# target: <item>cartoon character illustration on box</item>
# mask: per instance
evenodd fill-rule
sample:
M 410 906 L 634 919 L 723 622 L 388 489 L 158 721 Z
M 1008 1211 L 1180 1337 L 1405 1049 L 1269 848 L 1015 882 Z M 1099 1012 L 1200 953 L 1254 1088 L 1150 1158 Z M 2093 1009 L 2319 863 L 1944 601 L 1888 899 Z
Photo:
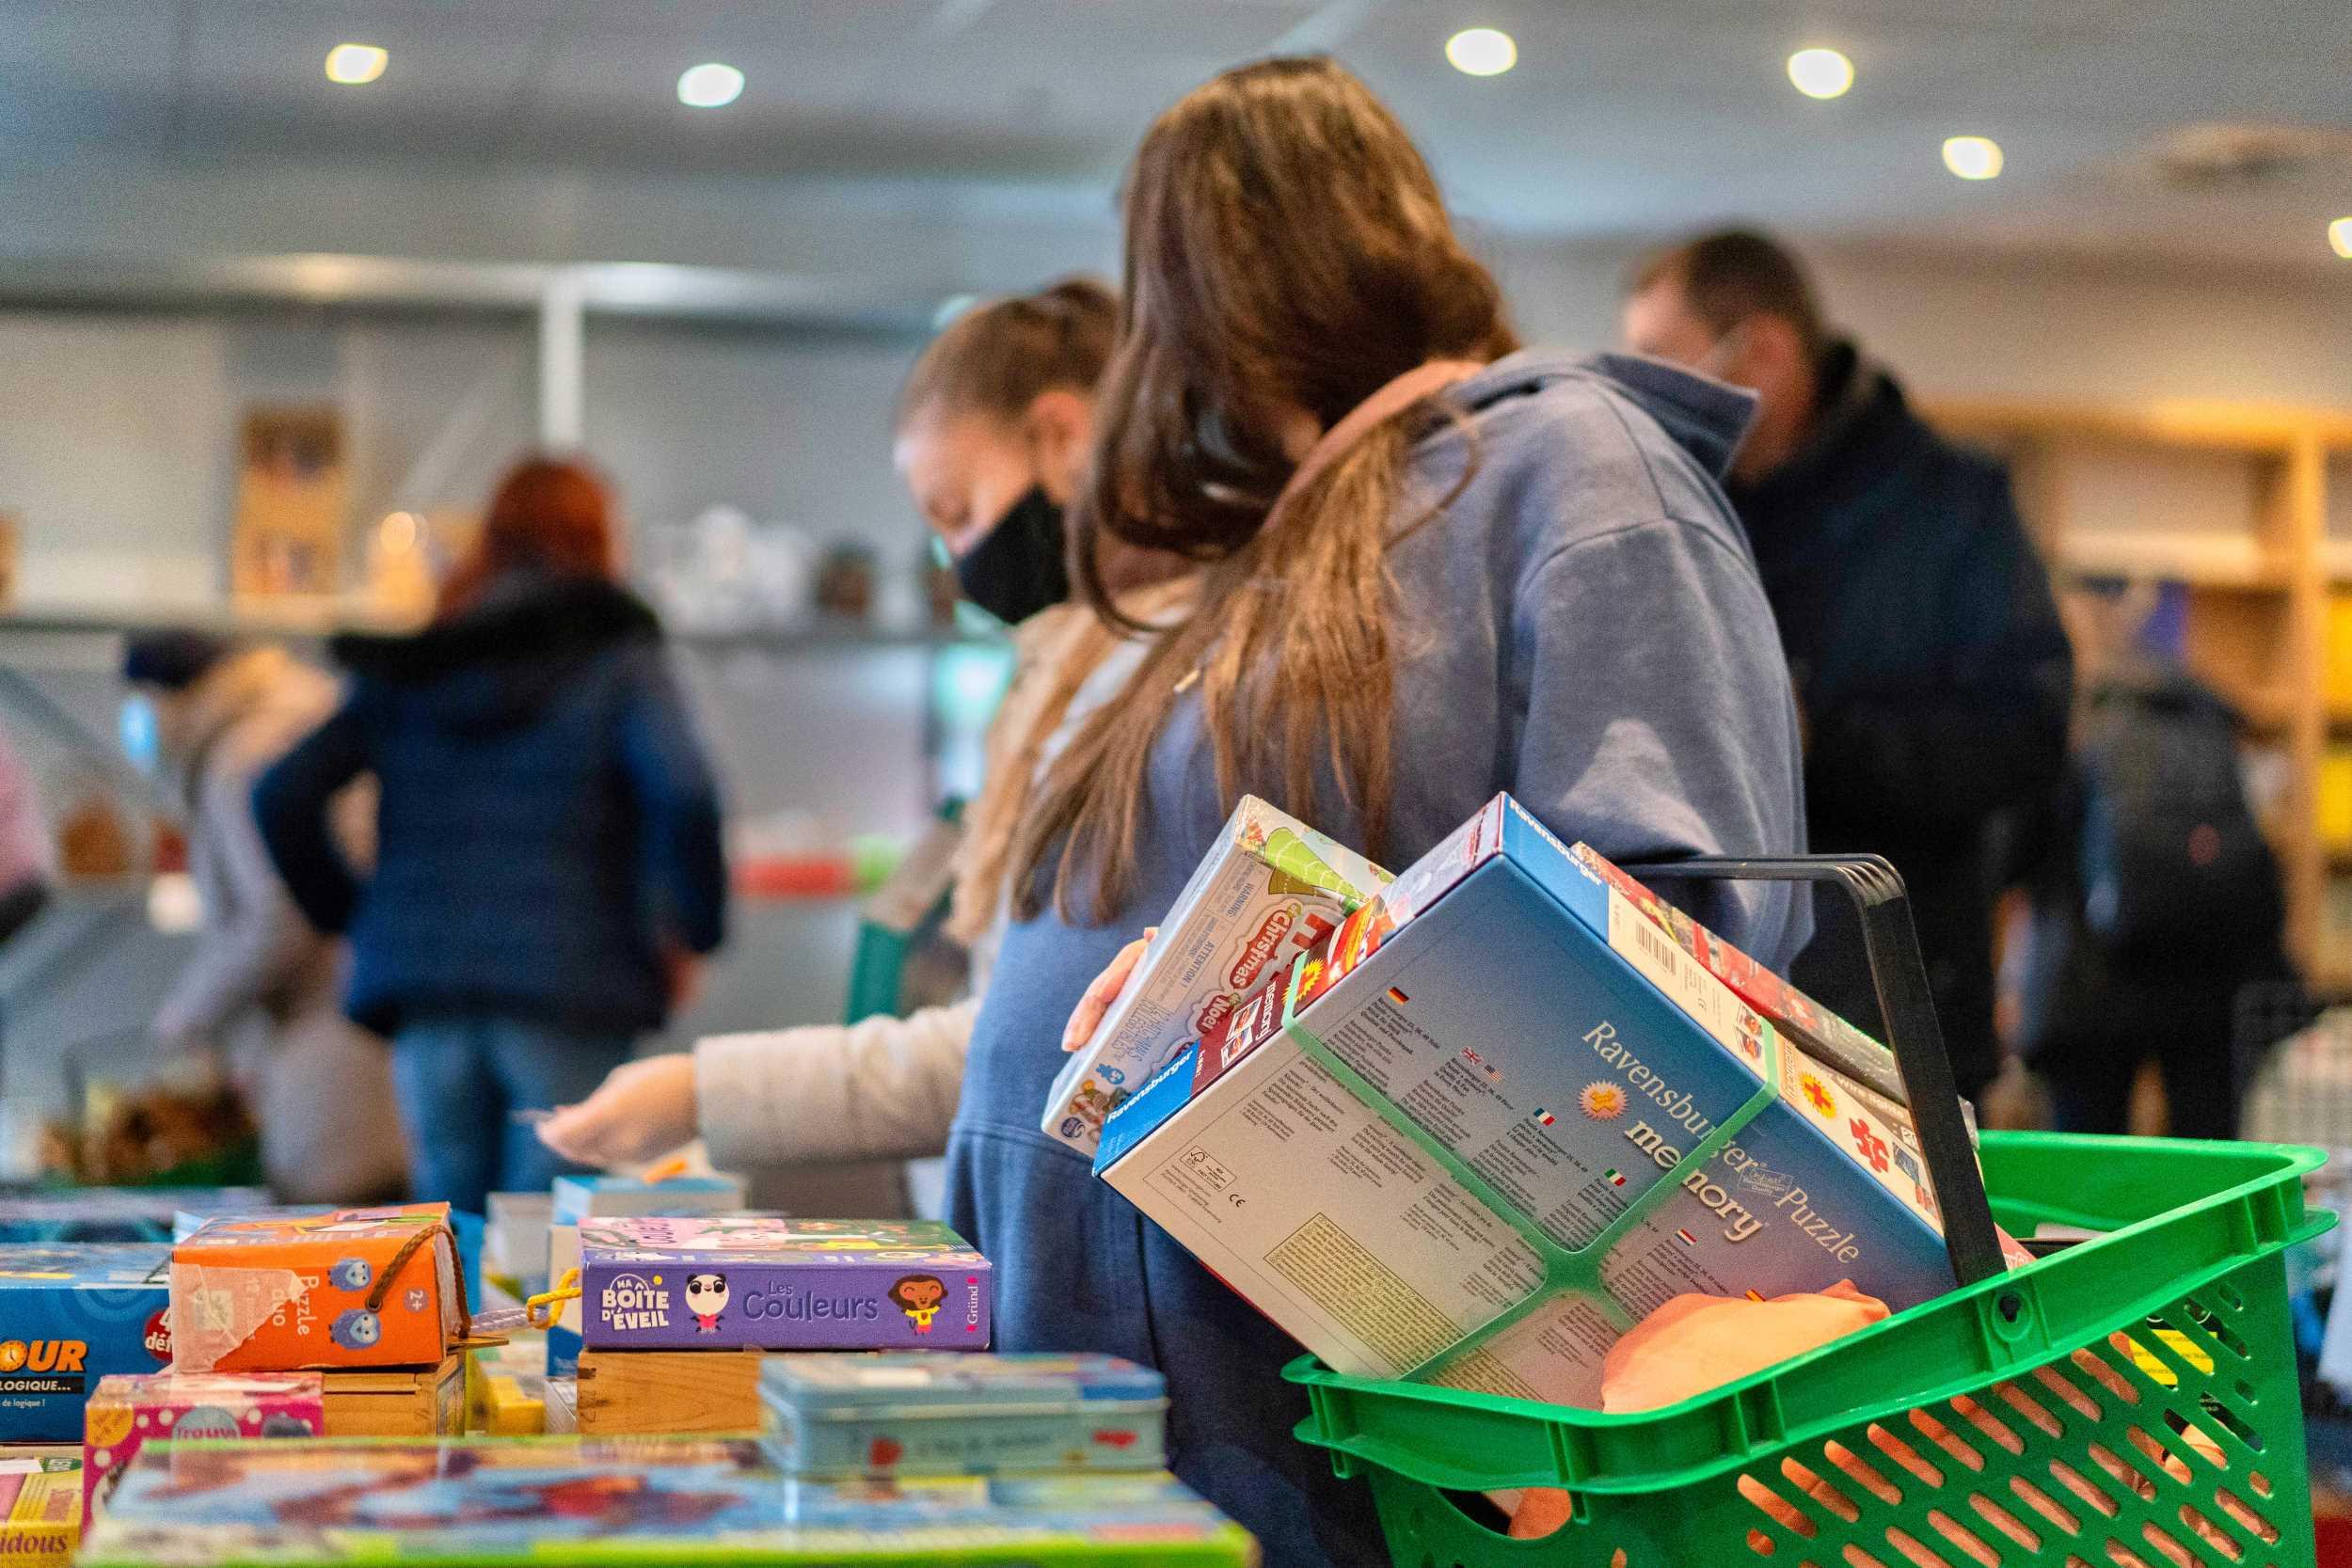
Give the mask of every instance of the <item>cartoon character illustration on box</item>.
M 933 1331 L 934 1320 L 946 1293 L 944 1283 L 935 1275 L 916 1274 L 903 1276 L 893 1284 L 888 1294 L 912 1323 L 916 1333 L 928 1335 Z
M 335 1318 L 329 1327 L 330 1338 L 335 1344 L 348 1350 L 367 1350 L 377 1344 L 383 1337 L 381 1320 L 376 1312 L 364 1307 L 346 1309 Z
M 237 1417 L 228 1410 L 215 1406 L 195 1406 L 182 1413 L 172 1424 L 170 1435 L 176 1440 L 233 1439 L 242 1435 Z
M 699 1273 L 689 1275 L 685 1288 L 685 1301 L 688 1310 L 695 1317 L 698 1333 L 712 1334 L 718 1331 L 720 1318 L 729 1301 L 730 1293 L 725 1275 L 715 1273 Z
M 366 1259 L 358 1258 L 347 1258 L 337 1262 L 331 1269 L 328 1275 L 329 1283 L 337 1290 L 355 1293 L 364 1291 L 373 1282 L 373 1270 Z
M 1070 1102 L 1061 1128 L 1065 1136 L 1079 1137 L 1090 1127 L 1098 1136 L 1110 1113 L 1130 1097 L 1125 1087 L 1113 1087 L 1092 1074 L 1081 1083 Z

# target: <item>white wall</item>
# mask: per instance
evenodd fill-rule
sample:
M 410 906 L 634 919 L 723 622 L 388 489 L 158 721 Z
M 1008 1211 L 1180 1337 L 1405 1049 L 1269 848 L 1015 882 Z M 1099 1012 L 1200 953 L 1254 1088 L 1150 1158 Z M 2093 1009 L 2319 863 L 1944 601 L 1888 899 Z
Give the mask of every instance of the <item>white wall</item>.
M 378 515 L 391 508 L 479 499 L 498 464 L 526 442 L 531 425 L 531 337 L 520 325 L 234 314 L 15 311 L 0 316 L 0 510 L 14 515 L 23 531 L 22 595 L 27 602 L 206 602 L 224 591 L 227 531 L 234 501 L 237 427 L 243 410 L 257 404 L 334 404 L 346 413 L 354 515 Z M 421 476 L 422 489 L 404 482 L 437 443 L 445 458 Z
M 1807 246 L 1830 315 L 1921 394 L 2127 404 L 2156 399 L 2201 399 L 2352 408 L 2352 267 L 2344 276 L 2145 267 L 2082 260 Z M 1619 281 L 1639 247 L 1564 245 L 1504 253 L 1499 263 L 1528 335 L 1578 344 L 1603 344 L 1613 337 Z

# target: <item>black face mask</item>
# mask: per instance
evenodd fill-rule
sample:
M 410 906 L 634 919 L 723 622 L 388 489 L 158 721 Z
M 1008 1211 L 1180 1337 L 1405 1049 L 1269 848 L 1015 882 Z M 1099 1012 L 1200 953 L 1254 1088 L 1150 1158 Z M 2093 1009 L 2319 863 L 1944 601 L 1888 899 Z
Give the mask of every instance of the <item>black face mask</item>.
M 981 541 L 954 562 L 961 590 L 968 600 L 1009 625 L 1015 625 L 1070 597 L 1062 510 L 1039 483 L 1025 493 Z

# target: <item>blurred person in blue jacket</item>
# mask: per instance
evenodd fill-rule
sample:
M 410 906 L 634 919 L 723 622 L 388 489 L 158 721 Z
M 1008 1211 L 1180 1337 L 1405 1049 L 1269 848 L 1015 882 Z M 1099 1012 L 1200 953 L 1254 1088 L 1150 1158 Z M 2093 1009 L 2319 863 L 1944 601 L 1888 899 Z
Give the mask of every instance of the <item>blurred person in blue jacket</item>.
M 393 1040 L 393 1077 L 410 1138 L 414 1195 L 479 1212 L 487 1191 L 541 1189 L 566 1166 L 514 1114 L 579 1101 L 629 1055 L 636 1037 L 661 1028 L 693 956 L 715 951 L 723 934 L 725 882 L 718 791 L 668 664 L 655 613 L 618 582 L 608 492 L 596 477 L 575 464 L 535 459 L 518 466 L 497 489 L 476 551 L 451 574 L 433 624 L 410 636 L 343 635 L 332 646 L 353 678 L 342 708 L 260 780 L 253 798 L 263 838 L 297 904 L 321 930 L 348 932 L 353 958 L 345 1009 Z M 363 881 L 327 831 L 327 800 L 345 782 L 369 771 L 378 780 L 376 867 Z
M 2073 681 L 2070 652 L 2045 571 L 2018 517 L 2003 466 L 1941 438 L 1910 407 L 1897 381 L 1849 341 L 1830 335 L 1812 281 L 1788 249 L 1760 234 L 1732 230 L 1693 239 L 1650 257 L 1634 270 L 1622 319 L 1627 346 L 1756 391 L 1759 411 L 1724 483 L 1756 554 L 1806 723 L 1805 798 L 1812 849 L 1883 853 L 1903 875 L 1960 1090 L 1973 1098 L 1995 1073 L 1992 937 L 1997 884 L 1987 836 L 2002 817 L 2041 808 L 2058 788 L 2064 766 Z M 1822 1002 L 1868 1028 L 1882 1025 L 1851 911 L 1821 900 L 1820 934 L 1793 976 Z
M 1125 629 L 1106 566 L 1124 548 L 1164 552 L 1200 562 L 1197 597 L 1072 734 L 1038 784 L 1010 855 L 1011 921 L 975 1028 L 947 1158 L 949 1220 L 996 1263 L 1001 1349 L 1121 1354 L 1168 1375 L 1171 1468 L 1257 1535 L 1270 1568 L 1324 1568 L 1388 1560 L 1369 1493 L 1292 1435 L 1307 1402 L 1280 1374 L 1295 1345 L 1040 1129 L 1072 1011 L 1123 943 L 1173 903 L 1243 791 L 1257 793 L 1394 867 L 1409 865 L 1505 788 L 1557 834 L 1625 861 L 1803 848 L 1799 742 L 1788 678 L 1753 559 L 1714 479 L 1748 421 L 1747 395 L 1653 361 L 1518 351 L 1495 281 L 1460 241 L 1426 164 L 1397 119 L 1358 80 L 1327 59 L 1279 59 L 1227 71 L 1166 111 L 1146 136 L 1125 184 L 1125 316 L 1098 401 L 1092 463 L 1072 506 L 1072 578 L 1086 607 Z M 1700 918 L 1768 962 L 1786 962 L 1809 929 L 1803 900 L 1785 883 L 1692 889 Z

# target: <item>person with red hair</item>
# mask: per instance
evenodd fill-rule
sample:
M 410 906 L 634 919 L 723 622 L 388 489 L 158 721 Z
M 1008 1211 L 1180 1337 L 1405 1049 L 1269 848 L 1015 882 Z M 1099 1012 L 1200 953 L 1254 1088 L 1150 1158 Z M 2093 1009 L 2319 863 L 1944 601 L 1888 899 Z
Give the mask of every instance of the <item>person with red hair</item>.
M 253 801 L 263 839 L 297 905 L 320 930 L 348 933 L 352 956 L 345 1010 L 392 1040 L 394 1082 L 410 1139 L 413 1196 L 479 1212 L 489 1190 L 541 1190 L 566 1166 L 514 1114 L 580 1101 L 666 1020 L 679 954 L 712 952 L 723 937 L 725 884 L 718 791 L 667 662 L 655 613 L 619 582 L 609 491 L 580 464 L 538 457 L 516 467 L 495 492 L 478 545 L 447 578 L 434 622 L 411 636 L 343 635 L 331 647 L 353 678 L 341 709 L 259 781 Z M 327 825 L 329 799 L 363 772 L 378 779 L 376 866 L 364 880 L 339 850 Z

